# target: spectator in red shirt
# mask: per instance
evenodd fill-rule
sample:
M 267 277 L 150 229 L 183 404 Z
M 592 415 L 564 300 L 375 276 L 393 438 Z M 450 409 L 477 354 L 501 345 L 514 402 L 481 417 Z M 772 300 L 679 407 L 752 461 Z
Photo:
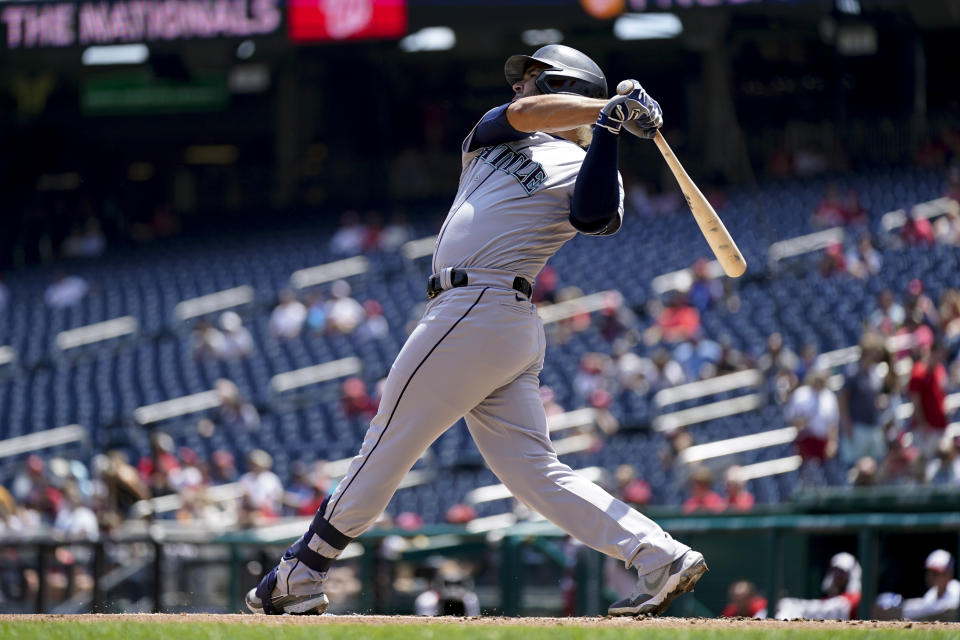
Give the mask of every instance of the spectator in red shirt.
M 847 271 L 846 257 L 844 253 L 843 246 L 840 242 L 834 242 L 827 246 L 821 258 L 819 267 L 822 277 L 845 274 Z
M 843 224 L 846 218 L 846 214 L 845 205 L 841 197 L 839 187 L 832 183 L 827 189 L 826 193 L 822 201 L 818 205 L 811 219 L 813 226 L 821 228 L 827 227 L 831 227 Z
M 903 243 L 909 246 L 933 246 L 935 243 L 935 236 L 933 231 L 933 227 L 929 220 L 913 210 L 906 220 L 901 230 L 900 236 Z
M 726 492 L 726 506 L 728 510 L 744 512 L 752 510 L 755 503 L 755 498 L 745 487 L 745 483 L 742 478 L 742 468 L 736 464 L 727 469 L 724 475 L 725 488 Z
M 647 343 L 654 344 L 660 341 L 671 343 L 689 340 L 700 331 L 700 316 L 698 311 L 687 303 L 686 296 L 680 293 L 675 293 L 670 300 L 669 304 L 658 316 L 655 325 L 648 330 Z
M 915 362 L 911 373 L 908 389 L 914 408 L 912 428 L 917 438 L 919 448 L 925 456 L 930 457 L 934 455 L 947 426 L 946 405 L 946 396 L 947 374 L 945 365 L 946 353 L 942 343 L 938 342 L 931 348 L 922 348 L 920 359 Z
M 683 504 L 683 513 L 691 513 L 699 511 L 707 511 L 717 513 L 723 511 L 727 505 L 725 500 L 712 489 L 713 481 L 712 472 L 706 467 L 700 466 L 693 470 L 690 477 L 690 487 L 691 495 Z
M 759 595 L 754 584 L 744 579 L 731 584 L 728 590 L 728 603 L 723 610 L 722 617 L 746 617 L 763 619 L 767 617 L 768 604 L 766 599 Z
M 378 407 L 376 402 L 372 399 L 367 390 L 366 385 L 363 380 L 357 377 L 351 377 L 343 382 L 341 389 L 341 403 L 346 416 L 352 418 L 359 418 L 370 419 L 375 415 Z

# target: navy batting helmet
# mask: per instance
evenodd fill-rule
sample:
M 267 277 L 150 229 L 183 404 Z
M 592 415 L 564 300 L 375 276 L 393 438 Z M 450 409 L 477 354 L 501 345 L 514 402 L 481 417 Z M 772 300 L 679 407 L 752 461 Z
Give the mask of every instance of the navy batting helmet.
M 595 98 L 607 98 L 607 86 L 605 77 L 599 66 L 585 54 L 568 46 L 557 44 L 550 44 L 540 48 L 532 56 L 516 55 L 509 57 L 505 65 L 505 75 L 510 86 L 521 81 L 529 65 L 534 62 L 543 64 L 548 67 L 537 77 L 536 86 L 544 93 L 569 93 Z

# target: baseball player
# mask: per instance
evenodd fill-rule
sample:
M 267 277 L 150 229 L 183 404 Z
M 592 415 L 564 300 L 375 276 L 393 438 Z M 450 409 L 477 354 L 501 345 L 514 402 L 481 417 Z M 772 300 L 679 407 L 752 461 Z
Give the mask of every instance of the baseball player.
M 925 576 L 928 589 L 922 597 L 903 599 L 901 595 L 892 593 L 879 594 L 873 613 L 880 619 L 896 619 L 901 618 L 920 621 L 957 621 L 960 616 L 960 581 L 954 578 L 954 560 L 951 554 L 942 548 L 929 553 L 925 563 Z
M 831 558 L 828 570 L 821 584 L 825 597 L 819 599 L 783 598 L 778 601 L 775 615 L 776 619 L 785 619 L 804 618 L 822 620 L 845 620 L 856 619 L 861 598 L 861 583 L 862 569 L 854 556 L 842 551 Z
M 371 525 L 387 505 L 402 478 L 435 439 L 462 417 L 487 464 L 520 500 L 592 548 L 619 559 L 640 574 L 635 593 L 610 606 L 611 615 L 660 614 L 676 596 L 692 589 L 707 567 L 701 554 L 678 542 L 653 522 L 559 462 L 548 435 L 544 411 L 538 391 L 545 346 L 543 327 L 530 297 L 534 280 L 549 258 L 577 233 L 602 236 L 617 232 L 623 218 L 623 191 L 617 165 L 618 138 L 623 128 L 640 137 L 651 138 L 663 122 L 659 105 L 641 89 L 606 100 L 607 82 L 600 68 L 586 55 L 565 45 L 547 45 L 531 55 L 514 55 L 507 60 L 504 73 L 515 94 L 512 101 L 488 111 L 468 135 L 462 145 L 462 171 L 458 191 L 437 239 L 427 291 L 430 303 L 390 369 L 378 411 L 344 479 L 319 509 L 307 532 L 287 550 L 279 562 L 246 597 L 247 606 L 256 613 L 323 613 L 329 601 L 322 591 L 328 568 L 348 543 Z

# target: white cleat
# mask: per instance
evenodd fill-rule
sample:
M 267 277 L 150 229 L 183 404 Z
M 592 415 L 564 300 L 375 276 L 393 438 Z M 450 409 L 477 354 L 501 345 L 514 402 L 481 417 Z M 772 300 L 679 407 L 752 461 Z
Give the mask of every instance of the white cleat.
M 689 549 L 685 554 L 664 568 L 639 577 L 636 589 L 630 596 L 613 603 L 608 610 L 608 615 L 615 616 L 661 615 L 676 597 L 691 590 L 708 568 L 701 553 Z
M 325 612 L 329 604 L 327 596 L 323 593 L 305 595 L 284 595 L 271 597 L 272 607 L 271 614 L 276 615 L 288 614 L 299 615 L 319 615 Z M 248 609 L 253 613 L 261 614 L 265 613 L 262 599 L 256 593 L 256 588 L 252 588 L 247 594 L 245 600 Z

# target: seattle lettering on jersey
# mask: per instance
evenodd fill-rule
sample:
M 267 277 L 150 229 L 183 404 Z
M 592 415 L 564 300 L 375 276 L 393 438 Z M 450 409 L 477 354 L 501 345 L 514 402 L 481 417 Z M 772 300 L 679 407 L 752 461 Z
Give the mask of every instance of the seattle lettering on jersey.
M 503 143 L 496 146 L 484 148 L 478 156 L 483 161 L 495 169 L 513 176 L 519 183 L 528 195 L 537 190 L 548 177 L 539 162 L 535 162 L 520 152 L 512 149 Z

